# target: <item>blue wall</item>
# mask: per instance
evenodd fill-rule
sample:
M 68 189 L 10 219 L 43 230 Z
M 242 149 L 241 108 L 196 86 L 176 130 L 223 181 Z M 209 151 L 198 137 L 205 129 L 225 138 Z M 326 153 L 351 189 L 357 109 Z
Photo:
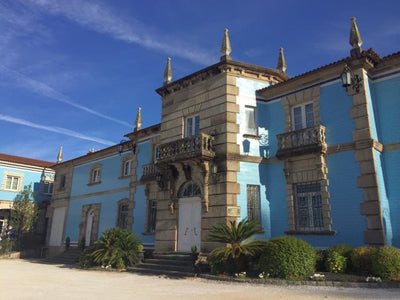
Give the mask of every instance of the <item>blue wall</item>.
M 71 192 L 71 197 L 84 194 L 100 192 L 115 189 L 127 187 L 129 186 L 129 178 L 119 178 L 121 175 L 121 159 L 129 153 L 126 153 L 122 155 L 116 155 L 93 161 L 75 167 L 73 173 Z M 90 168 L 96 164 L 101 164 L 101 184 L 88 185 L 89 180 Z
M 109 194 L 107 195 L 101 195 L 78 200 L 70 200 L 69 205 L 67 216 L 65 235 L 70 237 L 72 242 L 78 242 L 79 236 L 79 226 L 81 218 L 82 206 L 89 204 L 95 204 L 99 203 L 101 205 L 100 210 L 99 228 L 98 231 L 99 237 L 103 232 L 112 227 L 116 227 L 116 221 L 118 205 L 118 201 L 125 198 L 129 198 L 129 191 L 125 191 L 125 192 Z
M 276 101 L 269 103 L 258 101 L 257 104 L 258 127 L 263 129 L 263 130 L 268 136 L 267 145 L 259 145 L 259 149 L 257 155 L 265 157 L 274 157 L 278 149 L 278 144 L 277 135 L 285 132 L 285 124 L 284 111 L 280 101 Z M 264 155 L 265 152 L 268 155 Z
M 266 196 L 266 189 L 265 182 L 263 183 L 261 182 L 259 172 L 259 165 L 256 163 L 252 163 L 240 162 L 240 171 L 237 177 L 240 188 L 241 193 L 237 197 L 237 202 L 241 209 L 241 215 L 240 219 L 244 219 L 247 215 L 247 184 L 256 185 L 260 185 L 260 195 L 261 217 L 261 224 L 263 228 L 264 232 L 263 238 L 270 238 L 271 236 L 270 203 Z
M 396 77 L 385 80 L 372 83 L 371 85 L 375 118 L 377 125 L 378 135 L 381 143 L 386 144 L 399 143 L 400 141 L 399 135 L 400 125 L 400 106 L 399 102 L 400 96 L 400 77 Z
M 350 117 L 350 109 L 353 104 L 352 97 L 348 96 L 345 90 L 340 83 L 334 83 L 320 88 L 320 111 L 321 125 L 326 126 L 326 142 L 328 146 L 343 144 L 353 142 L 352 133 L 355 129 L 354 121 Z
M 93 193 L 98 193 L 123 188 L 128 188 L 130 183 L 130 178 L 120 178 L 121 174 L 121 160 L 130 153 L 127 152 L 121 155 L 115 155 L 92 161 L 75 167 L 73 173 L 71 196 L 82 196 L 86 198 L 75 200 L 71 200 L 68 209 L 65 236 L 70 236 L 72 242 L 77 242 L 79 237 L 79 225 L 81 218 L 82 206 L 90 204 L 100 204 L 99 236 L 108 229 L 116 226 L 118 206 L 118 201 L 129 198 L 129 190 L 103 195 L 90 195 Z M 133 219 L 132 232 L 136 233 L 144 243 L 154 243 L 154 235 L 141 235 L 145 231 L 147 203 L 145 193 L 145 186 L 138 185 L 134 196 L 135 202 L 133 213 Z M 140 180 L 142 173 L 142 166 L 149 163 L 151 159 L 151 148 L 150 141 L 148 140 L 137 144 L 137 166 L 136 170 L 137 180 Z M 101 184 L 88 185 L 89 176 L 91 167 L 96 164 L 101 164 Z
M 21 187 L 21 192 L 24 186 L 31 184 L 33 190 L 35 194 L 35 201 L 39 202 L 46 200 L 50 200 L 51 195 L 46 195 L 41 193 L 41 181 L 42 171 L 27 170 L 18 168 L 10 167 L 0 167 L 0 180 L 2 181 L 4 177 L 4 172 L 10 172 L 19 174 L 24 175 L 23 180 Z M 14 201 L 19 192 L 7 191 L 0 190 L 0 200 Z
M 400 186 L 399 182 L 400 176 L 400 151 L 399 150 L 395 151 L 390 151 L 382 153 L 382 162 L 383 170 L 385 170 L 383 177 L 385 181 L 386 185 L 386 195 L 387 195 L 389 204 L 391 217 L 392 239 L 392 245 L 400 248 Z

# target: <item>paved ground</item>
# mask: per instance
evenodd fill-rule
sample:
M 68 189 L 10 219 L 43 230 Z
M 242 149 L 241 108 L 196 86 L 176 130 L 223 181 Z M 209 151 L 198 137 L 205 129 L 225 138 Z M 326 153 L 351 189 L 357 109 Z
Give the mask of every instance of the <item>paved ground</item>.
M 223 283 L 199 279 L 172 279 L 155 276 L 147 276 L 127 273 L 88 271 L 66 268 L 60 265 L 53 265 L 21 260 L 0 260 L 0 299 L 54 299 L 58 300 L 65 299 L 188 299 L 223 299 L 227 300 L 236 299 L 294 299 L 298 300 L 305 299 L 400 299 L 400 289 L 365 289 L 343 288 L 309 287 L 288 287 L 265 285 L 254 285 L 235 283 Z

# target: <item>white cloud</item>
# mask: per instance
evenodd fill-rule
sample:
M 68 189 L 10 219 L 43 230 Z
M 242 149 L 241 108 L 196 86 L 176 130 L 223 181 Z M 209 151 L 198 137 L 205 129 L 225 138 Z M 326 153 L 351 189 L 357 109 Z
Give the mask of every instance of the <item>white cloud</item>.
M 17 85 L 31 91 L 41 95 L 52 99 L 69 105 L 91 114 L 99 117 L 125 126 L 132 129 L 132 125 L 126 122 L 106 115 L 101 113 L 82 105 L 78 104 L 74 102 L 67 96 L 59 92 L 47 85 L 43 83 L 30 78 L 16 71 L 10 69 L 5 66 L 0 65 L 0 71 L 8 76 L 13 78 Z
M 108 35 L 115 39 L 124 41 L 130 43 L 134 43 L 149 49 L 153 49 L 165 53 L 170 56 L 176 56 L 190 60 L 190 61 L 204 65 L 208 65 L 215 62 L 215 57 L 204 50 L 200 49 L 195 49 L 181 41 L 169 36 L 167 39 L 165 34 L 151 32 L 147 29 L 145 24 L 142 24 L 136 20 L 124 21 L 120 16 L 116 16 L 111 10 L 97 3 L 91 3 L 80 0 L 59 1 L 43 0 L 29 0 L 29 2 L 43 9 L 48 13 L 54 15 L 61 15 L 70 20 L 94 31 Z
M 115 143 L 111 141 L 99 138 L 89 136 L 67 129 L 59 127 L 42 125 L 18 118 L 1 114 L 0 115 L 0 120 L 29 127 L 32 128 L 44 130 L 56 133 L 73 137 L 84 140 L 92 141 L 101 144 L 109 146 L 114 145 Z

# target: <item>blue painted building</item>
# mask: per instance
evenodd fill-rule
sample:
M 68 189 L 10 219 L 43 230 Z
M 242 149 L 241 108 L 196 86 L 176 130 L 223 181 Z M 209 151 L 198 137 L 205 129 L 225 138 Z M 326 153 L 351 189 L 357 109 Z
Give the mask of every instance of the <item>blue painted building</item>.
M 70 237 L 72 246 L 81 242 L 89 245 L 96 241 L 103 232 L 112 227 L 120 227 L 131 231 L 137 234 L 146 247 L 152 248 L 154 244 L 155 207 L 146 195 L 145 186 L 140 180 L 143 176 L 143 166 L 150 164 L 152 160 L 152 144 L 156 134 L 158 125 L 146 129 L 136 130 L 128 135 L 131 139 L 114 146 L 97 151 L 91 151 L 85 155 L 72 160 L 61 162 L 54 166 L 57 173 L 51 207 L 50 205 L 48 212 L 51 218 L 48 242 L 50 249 L 50 253 L 57 253 L 64 242 L 66 237 Z
M 45 161 L 5 154 L 0 154 L 0 178 L 1 182 L 0 191 L 0 236 L 4 234 L 8 223 L 13 205 L 13 201 L 19 196 L 25 186 L 31 185 L 34 196 L 34 200 L 38 203 L 41 210 L 41 219 L 39 217 L 38 232 L 44 234 L 45 224 L 44 217 L 46 210 L 46 205 L 50 202 L 55 172 L 51 168 L 54 162 Z
M 276 70 L 231 60 L 228 33 L 224 34 L 221 59 L 218 63 L 172 82 L 171 62 L 169 58 L 164 76 L 164 85 L 155 91 L 161 96 L 162 113 L 160 124 L 142 130 L 137 120 L 136 130 L 126 135 L 130 141 L 59 164 L 55 167 L 57 174 L 56 186 L 51 207 L 52 222 L 49 246 L 60 246 L 67 235 L 75 243 L 83 239 L 89 244 L 96 240 L 101 232 L 111 227 L 118 226 L 129 229 L 138 234 L 147 247 L 154 247 L 156 251 L 190 251 L 191 245 L 203 252 L 208 252 L 218 245 L 206 240 L 210 229 L 216 223 L 247 218 L 259 221 L 264 231 L 260 238 L 270 238 L 283 235 L 294 235 L 322 248 L 341 243 L 354 245 L 400 245 L 400 118 L 400 52 L 383 58 L 371 49 L 363 51 L 355 21 L 352 20 L 350 56 L 295 77 L 291 78 L 285 73 L 287 65 L 281 48 Z

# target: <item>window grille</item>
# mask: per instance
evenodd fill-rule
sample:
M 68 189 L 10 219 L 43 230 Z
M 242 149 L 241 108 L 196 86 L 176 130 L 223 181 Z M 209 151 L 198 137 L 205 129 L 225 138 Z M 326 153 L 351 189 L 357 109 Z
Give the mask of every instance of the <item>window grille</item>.
M 247 185 L 247 216 L 249 220 L 253 220 L 258 222 L 261 223 L 261 219 L 260 200 L 260 186 L 258 185 Z
M 295 192 L 296 221 L 297 230 L 312 231 L 323 230 L 324 226 L 322 206 L 321 189 L 320 183 L 308 183 L 304 184 L 298 184 L 294 186 Z

